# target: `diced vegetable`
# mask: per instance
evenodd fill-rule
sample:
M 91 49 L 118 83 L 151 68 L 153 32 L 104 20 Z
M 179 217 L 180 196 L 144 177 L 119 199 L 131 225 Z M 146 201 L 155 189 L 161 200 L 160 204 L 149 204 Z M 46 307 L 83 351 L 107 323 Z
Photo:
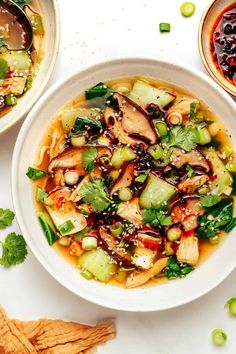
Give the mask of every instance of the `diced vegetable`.
M 100 111 L 99 109 L 91 108 L 92 109 L 86 108 L 79 108 L 72 107 L 74 108 L 67 108 L 62 110 L 59 114 L 62 124 L 63 128 L 65 132 L 70 132 L 70 130 L 74 127 L 76 120 L 77 117 L 83 117 L 91 119 L 96 119 L 97 121 L 100 117 Z
M 92 236 L 85 236 L 82 240 L 82 246 L 83 250 L 88 251 L 92 250 L 97 248 L 98 245 L 97 238 Z
M 124 188 L 126 187 L 119 189 L 118 194 L 119 199 L 122 201 L 128 201 L 132 199 L 132 191 L 128 188 Z
M 226 169 L 231 172 L 236 172 L 236 161 L 229 161 L 226 165 Z
M 55 227 L 51 218 L 47 212 L 45 211 L 38 213 L 38 215 L 39 221 L 41 225 L 46 237 L 49 244 L 50 245 L 51 245 L 56 241 L 57 237 L 57 233 Z
M 143 191 L 140 196 L 140 204 L 141 208 L 152 208 L 159 207 L 162 203 L 166 202 L 175 194 L 177 190 L 174 186 L 170 184 L 158 177 L 150 173 L 148 178 L 148 182 L 147 185 Z
M 68 220 L 62 224 L 58 226 L 58 230 L 59 230 L 62 236 L 65 235 L 70 234 L 72 230 L 76 229 L 75 228 L 75 226 L 71 220 Z
M 29 166 L 26 174 L 30 179 L 35 180 L 36 180 L 49 175 L 50 174 L 46 172 L 41 170 L 30 167 Z
M 64 175 L 64 177 L 65 183 L 71 186 L 73 186 L 77 184 L 79 180 L 79 176 L 80 177 L 78 173 L 76 172 L 78 171 L 67 171 Z
M 161 31 L 162 33 L 165 32 L 169 32 L 171 31 L 171 27 L 170 23 L 160 23 L 159 26 L 160 33 Z
M 110 88 L 105 85 L 105 84 L 101 82 L 97 84 L 89 89 L 85 91 L 85 96 L 90 106 L 103 107 L 108 99 L 111 95 L 113 92 Z
M 83 134 L 82 136 L 71 136 L 71 142 L 72 146 L 76 147 L 80 147 L 85 145 L 86 143 L 86 138 Z
M 221 329 L 216 329 L 212 331 L 212 340 L 215 345 L 220 346 L 224 344 L 227 339 L 227 336 L 225 332 Z
M 168 133 L 168 129 L 166 123 L 159 121 L 157 121 L 155 125 L 158 131 L 159 136 L 162 138 L 166 137 Z
M 22 73 L 27 72 L 31 69 L 32 63 L 30 56 L 27 51 L 7 51 L 5 52 L 0 54 L 0 59 L 4 59 L 7 63 L 8 67 L 12 68 L 12 70 L 16 71 L 19 73 L 24 72 Z
M 167 235 L 169 241 L 176 241 L 180 239 L 182 234 L 182 230 L 178 227 L 174 226 L 175 227 L 172 227 L 168 230 Z
M 108 254 L 107 252 L 100 248 L 96 248 L 98 249 L 90 251 L 84 253 L 83 255 L 79 257 L 78 261 L 78 265 L 82 270 L 86 270 L 93 274 L 96 279 L 100 281 L 105 283 L 109 282 L 109 281 L 116 272 L 117 268 L 117 265 L 113 263 L 111 258 Z
M 10 95 L 6 95 L 5 100 L 6 98 L 6 105 L 9 106 L 13 106 L 17 104 L 17 98 L 12 94 L 8 94 Z
M 175 96 L 172 92 L 167 89 L 160 89 L 153 86 L 142 80 L 137 80 L 134 84 L 129 96 L 131 100 L 144 107 L 146 105 L 152 103 L 154 103 L 162 107 L 164 107 L 174 100 Z
M 209 143 L 210 143 L 211 139 L 211 136 L 207 128 L 205 127 L 204 127 L 199 130 L 199 144 L 201 145 L 205 145 Z
M 231 176 L 229 172 L 227 170 L 225 166 L 218 156 L 215 150 L 211 147 L 212 148 L 203 149 L 203 152 L 206 157 L 211 163 L 214 172 L 216 176 L 216 177 L 211 183 L 209 186 L 212 193 L 213 194 L 215 194 L 220 195 L 225 193 L 229 187 L 231 187 L 233 181 Z
M 90 280 L 94 277 L 92 273 L 86 270 L 82 270 L 84 271 L 81 271 L 80 275 L 81 273 L 81 277 L 82 275 L 86 280 Z
M 71 240 L 67 237 L 66 236 L 64 237 L 59 238 L 58 242 L 61 246 L 66 247 L 70 246 L 71 242 Z
M 150 146 L 148 150 L 148 153 L 156 160 L 160 159 L 163 155 L 164 154 L 164 150 L 162 148 L 159 144 L 155 144 L 155 145 Z
M 130 147 L 126 146 L 122 148 L 117 148 L 115 149 L 111 160 L 111 164 L 116 168 L 118 168 L 126 161 L 130 161 L 136 158 L 136 155 Z

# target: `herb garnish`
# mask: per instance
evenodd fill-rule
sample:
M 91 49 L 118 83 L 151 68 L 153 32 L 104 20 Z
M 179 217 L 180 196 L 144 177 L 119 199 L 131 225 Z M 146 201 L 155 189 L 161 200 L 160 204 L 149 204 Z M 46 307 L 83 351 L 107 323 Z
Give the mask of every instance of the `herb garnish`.
M 168 148 L 173 147 L 175 146 L 187 151 L 190 151 L 195 148 L 199 142 L 199 133 L 197 129 L 196 128 L 186 127 L 185 128 L 178 126 L 171 128 L 171 129 L 169 133 L 169 139 L 167 143 Z
M 142 210 L 143 220 L 143 224 L 147 224 L 155 227 L 160 225 L 163 226 L 168 226 L 173 224 L 172 219 L 170 215 L 167 215 L 168 210 L 167 205 L 167 203 L 163 203 L 159 208 L 155 208 L 145 209 Z
M 205 196 L 201 196 L 200 199 L 201 205 L 204 207 L 210 207 L 217 204 L 221 201 L 221 197 L 216 195 L 203 195 Z
M 91 147 L 87 150 L 83 151 L 82 156 L 82 165 L 90 174 L 94 168 L 95 164 L 95 161 L 98 155 L 97 149 L 95 147 Z
M 4 209 L 0 208 L 0 229 L 3 229 L 12 224 L 12 223 L 14 219 L 15 214 L 9 209 Z
M 167 266 L 164 271 L 168 279 L 173 280 L 171 279 L 182 278 L 184 277 L 188 274 L 195 269 L 191 266 L 187 264 L 178 262 L 178 261 L 175 257 L 171 257 L 168 259 L 168 263 Z
M 27 256 L 27 252 L 26 243 L 22 235 L 17 235 L 15 232 L 8 234 L 4 242 L 0 242 L 0 243 L 2 247 L 2 255 L 0 259 L 0 264 L 6 267 L 9 267 L 23 262 Z
M 35 180 L 39 179 L 46 176 L 50 176 L 48 175 L 50 174 L 42 170 L 37 169 L 30 167 L 29 166 L 26 174 L 30 179 Z
M 92 207 L 95 211 L 101 212 L 107 208 L 110 205 L 111 201 L 108 193 L 106 190 L 103 179 L 98 179 L 94 180 L 90 181 L 92 182 L 87 182 L 83 184 L 79 191 L 82 197 L 84 202 L 90 203 Z

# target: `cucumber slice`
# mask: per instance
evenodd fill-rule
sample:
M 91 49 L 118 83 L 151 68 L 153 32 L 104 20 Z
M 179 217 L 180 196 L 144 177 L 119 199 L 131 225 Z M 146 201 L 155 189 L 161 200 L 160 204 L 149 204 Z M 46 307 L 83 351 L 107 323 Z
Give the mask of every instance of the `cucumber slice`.
M 100 248 L 97 248 L 97 249 L 83 253 L 78 259 L 78 263 L 77 263 L 79 268 L 86 270 L 93 274 L 96 278 L 98 280 L 102 282 L 107 283 L 117 271 L 117 265 L 113 263 L 111 263 L 111 259 L 107 252 Z
M 169 199 L 176 193 L 177 189 L 172 185 L 152 174 L 149 174 L 148 182 L 146 187 L 143 191 L 140 196 L 140 201 L 139 201 L 141 208 L 156 208 L 160 206 L 163 202 L 168 202 Z
M 48 213 L 45 211 L 38 213 L 38 218 L 44 232 L 46 237 L 49 244 L 50 245 L 51 245 L 56 241 L 57 237 L 57 233 L 52 220 Z
M 27 51 L 7 51 L 1 54 L 0 55 L 0 59 L 4 59 L 7 62 L 8 66 L 8 67 L 12 68 L 12 70 L 19 72 L 27 72 L 31 69 L 32 63 L 30 56 Z
M 227 171 L 226 167 L 219 157 L 218 156 L 215 150 L 211 147 L 209 148 L 204 148 L 202 151 L 204 155 L 211 163 L 214 172 L 216 176 L 216 178 L 210 183 L 209 187 L 212 194 L 216 195 L 220 195 L 226 193 L 232 186 L 233 180 L 231 174 Z
M 175 95 L 170 91 L 166 89 L 160 89 L 153 86 L 141 80 L 137 80 L 134 84 L 132 89 L 129 95 L 129 98 L 138 104 L 144 107 L 148 104 L 153 103 L 158 105 L 162 107 L 164 107 L 174 100 L 175 99 Z
M 100 118 L 100 110 L 96 109 L 82 108 L 78 108 L 74 107 L 72 108 L 67 108 L 60 112 L 60 115 L 59 113 L 62 122 L 63 130 L 66 132 L 70 132 L 70 130 L 74 127 L 75 123 L 77 117 L 83 117 L 97 119 L 99 116 Z

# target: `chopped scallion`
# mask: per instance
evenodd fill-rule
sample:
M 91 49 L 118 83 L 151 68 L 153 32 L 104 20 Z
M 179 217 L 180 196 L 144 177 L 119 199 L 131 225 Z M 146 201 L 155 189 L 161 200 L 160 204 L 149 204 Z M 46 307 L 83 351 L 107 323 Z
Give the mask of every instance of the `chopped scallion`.
M 171 27 L 170 23 L 160 23 L 159 26 L 160 33 L 161 31 L 162 33 L 165 32 L 170 32 L 171 28 Z
M 212 340 L 215 345 L 219 346 L 223 344 L 224 344 L 227 339 L 227 336 L 225 332 L 221 329 L 216 329 L 212 331 Z
M 229 299 L 226 303 L 224 307 L 226 308 L 227 306 L 229 309 L 229 311 L 231 315 L 236 316 L 236 298 L 232 298 L 230 299 Z
M 195 4 L 191 2 L 185 2 L 181 5 L 180 10 L 181 14 L 186 17 L 189 17 L 193 15 L 196 9 Z

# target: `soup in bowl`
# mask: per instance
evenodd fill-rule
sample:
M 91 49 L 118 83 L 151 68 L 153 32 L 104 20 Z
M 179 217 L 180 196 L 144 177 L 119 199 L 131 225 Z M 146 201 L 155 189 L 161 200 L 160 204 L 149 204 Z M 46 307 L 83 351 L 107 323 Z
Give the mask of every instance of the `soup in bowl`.
M 38 135 L 30 158 L 19 158 L 21 178 L 27 186 L 28 199 L 33 198 L 31 205 L 34 225 L 37 229 L 37 238 L 30 236 L 34 244 L 42 245 L 53 257 L 47 261 L 54 276 L 54 259 L 65 265 L 69 260 L 66 270 L 71 269 L 71 274 L 77 293 L 95 302 L 116 308 L 131 310 L 149 310 L 174 306 L 181 303 L 186 296 L 181 295 L 181 288 L 189 288 L 194 281 L 200 282 L 203 292 L 210 287 L 202 285 L 203 268 L 212 271 L 212 265 L 222 252 L 230 251 L 226 245 L 232 239 L 227 234 L 233 230 L 236 220 L 233 215 L 235 158 L 228 125 L 223 123 L 219 114 L 207 99 L 202 100 L 198 90 L 189 90 L 184 78 L 195 74 L 175 66 L 178 79 L 173 82 L 168 75 L 172 67 L 160 62 L 129 60 L 125 69 L 123 62 L 109 63 L 110 77 L 104 72 L 105 64 L 94 69 L 98 83 L 90 76 L 93 68 L 67 81 L 70 93 L 63 98 L 64 105 L 60 106 L 60 96 L 47 112 L 53 113 L 45 118 L 44 111 L 39 104 L 37 120 L 43 122 L 44 133 L 38 133 L 32 119 L 37 110 L 31 114 L 21 132 L 18 144 L 22 144 L 21 138 L 30 131 Z M 14 192 L 18 178 L 14 172 L 13 189 L 17 215 L 21 194 L 18 198 Z M 219 89 L 196 75 L 200 86 L 211 85 L 218 94 Z M 30 223 L 19 216 L 20 226 L 31 228 Z M 187 300 L 192 299 L 198 292 L 195 284 Z M 112 298 L 107 302 L 107 294 L 119 294 L 119 299 Z M 177 299 L 173 300 L 170 292 L 177 288 Z M 159 294 L 158 303 L 153 303 L 153 294 Z M 143 293 L 147 295 L 147 302 L 141 306 Z M 53 88 L 45 99 L 48 107 Z M 88 295 L 89 289 L 97 293 Z M 138 297 L 131 306 L 131 298 L 136 299 L 138 293 Z M 19 153 L 15 152 L 14 164 Z M 28 146 L 23 142 L 23 150 Z M 126 293 L 128 304 L 125 304 Z

